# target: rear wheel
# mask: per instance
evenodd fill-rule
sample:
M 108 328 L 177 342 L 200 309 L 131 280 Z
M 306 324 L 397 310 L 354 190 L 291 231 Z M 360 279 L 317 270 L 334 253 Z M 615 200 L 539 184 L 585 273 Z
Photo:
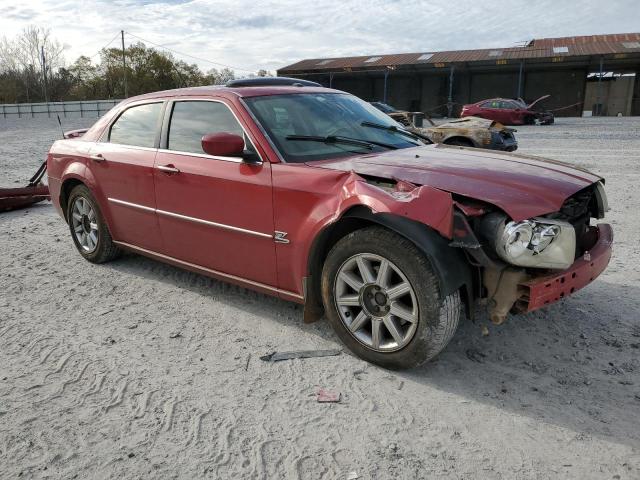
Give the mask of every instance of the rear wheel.
M 380 227 L 370 227 L 352 233 L 340 240 L 329 253 L 322 272 L 322 288 L 323 300 L 329 321 L 339 337 L 355 354 L 373 363 L 389 368 L 409 368 L 425 362 L 436 356 L 449 342 L 457 327 L 461 311 L 460 297 L 458 291 L 442 300 L 439 289 L 439 282 L 430 262 L 414 244 L 399 235 Z
M 83 185 L 78 185 L 72 190 L 68 200 L 67 213 L 67 220 L 73 240 L 78 250 L 83 257 L 93 263 L 103 263 L 115 259 L 120 253 L 120 249 L 114 244 L 109 231 L 96 201 L 87 187 Z

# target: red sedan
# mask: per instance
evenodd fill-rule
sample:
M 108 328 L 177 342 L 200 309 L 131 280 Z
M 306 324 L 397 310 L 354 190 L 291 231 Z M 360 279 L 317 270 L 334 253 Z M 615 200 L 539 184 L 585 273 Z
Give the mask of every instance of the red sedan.
M 122 101 L 80 137 L 55 142 L 47 157 L 51 201 L 68 224 L 76 248 L 87 261 L 100 263 L 116 259 L 124 249 L 226 281 L 303 304 L 305 322 L 319 319 L 324 313 L 342 341 L 360 357 L 393 369 L 414 366 L 432 358 L 450 341 L 462 316 L 473 316 L 475 301 L 486 298 L 493 322 L 502 323 L 509 312 L 527 312 L 561 299 L 588 284 L 606 268 L 611 254 L 612 231 L 608 224 L 593 225 L 592 218 L 602 218 L 607 207 L 602 178 L 564 164 L 466 148 L 426 144 L 377 109 L 352 95 L 296 80 L 258 79 L 231 83 L 228 87 L 200 87 L 148 94 Z
M 555 123 L 553 113 L 549 112 L 534 110 L 533 108 L 535 104 L 549 97 L 548 94 L 527 105 L 520 99 L 516 100 L 499 98 L 485 100 L 472 104 L 464 105 L 461 114 L 462 117 L 471 116 L 479 117 L 499 122 L 505 125 L 520 125 L 537 123 L 544 125 Z

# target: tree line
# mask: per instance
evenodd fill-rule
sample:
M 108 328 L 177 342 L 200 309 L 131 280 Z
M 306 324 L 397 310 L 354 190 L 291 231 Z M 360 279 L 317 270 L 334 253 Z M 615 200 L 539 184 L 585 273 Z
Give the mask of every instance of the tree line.
M 66 66 L 62 46 L 50 33 L 48 29 L 31 26 L 24 29 L 21 34 L 12 39 L 4 38 L 0 41 L 0 103 L 13 103 L 107 99 L 125 97 L 125 74 L 128 97 L 154 91 L 193 86 L 224 84 L 236 76 L 231 68 L 211 69 L 204 73 L 196 64 L 189 64 L 176 58 L 170 53 L 147 47 L 143 42 L 134 43 L 125 48 L 123 61 L 121 48 L 104 48 L 93 57 L 81 56 L 70 65 Z M 260 70 L 251 76 L 267 76 L 269 72 Z

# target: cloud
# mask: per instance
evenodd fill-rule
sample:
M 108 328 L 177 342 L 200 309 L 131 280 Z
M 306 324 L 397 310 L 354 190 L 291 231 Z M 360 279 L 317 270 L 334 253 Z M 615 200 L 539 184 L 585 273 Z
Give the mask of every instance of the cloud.
M 81 54 L 93 55 L 122 30 L 184 53 L 253 71 L 262 68 L 273 70 L 302 59 L 338 56 L 480 48 L 505 47 L 534 38 L 591 34 L 632 32 L 638 29 L 636 18 L 636 0 L 609 1 L 605 10 L 598 1 L 575 1 L 539 0 L 535 2 L 506 1 L 497 9 L 481 2 L 466 0 L 395 1 L 387 0 L 326 0 L 321 2 L 236 0 L 232 1 L 210 0 L 83 0 L 31 0 L 27 9 L 14 0 L 0 0 L 0 32 L 11 37 L 29 24 L 49 27 L 57 39 L 70 46 L 66 53 L 68 63 Z M 185 61 L 196 63 L 206 70 L 214 65 L 184 57 Z M 137 41 L 128 35 L 127 43 Z

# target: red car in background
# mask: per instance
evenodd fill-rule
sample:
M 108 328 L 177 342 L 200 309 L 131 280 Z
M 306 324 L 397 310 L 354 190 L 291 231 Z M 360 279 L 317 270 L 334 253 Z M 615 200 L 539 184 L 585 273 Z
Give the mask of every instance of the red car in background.
M 533 110 L 534 105 L 550 96 L 546 95 L 528 105 L 521 99 L 508 99 L 498 98 L 483 100 L 473 104 L 464 105 L 460 117 L 475 116 L 499 122 L 505 125 L 534 125 L 536 122 L 542 125 L 546 125 L 554 123 L 554 117 L 553 112 Z
M 94 264 L 116 259 L 123 249 L 304 305 L 304 321 L 318 320 L 324 313 L 343 343 L 364 359 L 391 368 L 411 367 L 433 358 L 447 345 L 464 313 L 472 317 L 476 301 L 484 299 L 494 323 L 502 323 L 509 312 L 527 312 L 551 304 L 589 284 L 605 269 L 611 256 L 612 228 L 596 222 L 608 208 L 602 178 L 569 165 L 502 153 L 442 145 L 427 145 L 373 106 L 349 94 L 296 79 L 257 79 L 234 81 L 224 87 L 198 87 L 147 94 L 122 101 L 82 135 L 55 142 L 48 153 L 47 168 L 51 200 L 65 221 L 78 252 Z M 102 295 L 98 278 L 92 293 Z

